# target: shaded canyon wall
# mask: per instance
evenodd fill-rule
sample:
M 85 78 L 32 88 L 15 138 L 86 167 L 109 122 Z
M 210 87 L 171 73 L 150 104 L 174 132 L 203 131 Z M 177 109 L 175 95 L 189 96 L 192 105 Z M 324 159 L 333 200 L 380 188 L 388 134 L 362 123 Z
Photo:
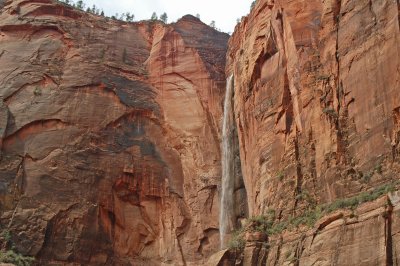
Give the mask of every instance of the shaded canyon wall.
M 49 0 L 27 1 L 5 1 L 0 14 L 0 135 L 1 139 L 0 182 L 0 209 L 2 230 L 11 231 L 11 239 L 17 251 L 25 255 L 35 256 L 40 265 L 67 263 L 89 265 L 148 265 L 167 264 L 182 265 L 199 264 L 219 247 L 218 222 L 219 205 L 218 188 L 221 176 L 219 139 L 225 83 L 225 58 L 228 36 L 207 26 L 195 17 L 185 16 L 175 24 L 167 25 L 157 22 L 124 23 L 95 16 Z

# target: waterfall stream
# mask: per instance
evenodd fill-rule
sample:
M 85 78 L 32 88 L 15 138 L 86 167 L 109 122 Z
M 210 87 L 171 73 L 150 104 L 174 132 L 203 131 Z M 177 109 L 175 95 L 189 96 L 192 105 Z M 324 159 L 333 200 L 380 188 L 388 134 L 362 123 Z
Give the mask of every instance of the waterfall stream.
M 221 194 L 219 225 L 220 227 L 220 241 L 221 249 L 226 248 L 227 237 L 234 227 L 234 187 L 235 183 L 234 174 L 234 123 L 235 123 L 234 119 L 232 101 L 233 103 L 233 75 L 228 77 L 226 85 L 226 92 L 225 96 L 223 120 L 222 135 L 222 171 Z

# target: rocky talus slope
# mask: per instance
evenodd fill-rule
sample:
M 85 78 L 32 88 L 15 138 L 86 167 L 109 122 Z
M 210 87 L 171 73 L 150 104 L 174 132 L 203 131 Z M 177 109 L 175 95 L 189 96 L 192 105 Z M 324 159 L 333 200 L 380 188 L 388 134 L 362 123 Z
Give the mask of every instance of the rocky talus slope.
M 0 13 L 0 129 L 1 149 L 0 172 L 0 211 L 2 232 L 10 233 L 12 242 L 19 253 L 35 257 L 39 265 L 157 265 L 162 263 L 180 265 L 200 264 L 219 247 L 218 228 L 219 203 L 217 189 L 220 179 L 220 156 L 219 137 L 225 81 L 225 58 L 228 36 L 207 26 L 195 17 L 185 16 L 175 24 L 167 25 L 157 22 L 124 23 L 95 16 L 49 0 L 5 1 Z
M 331 211 L 352 204 L 353 212 L 336 211 L 316 223 L 312 231 L 305 227 L 270 236 L 268 243 L 269 248 L 248 242 L 245 251 L 245 264 L 272 265 L 396 265 L 400 263 L 399 243 L 400 237 L 400 210 L 395 195 L 388 201 L 386 197 L 373 201 L 383 191 L 395 190 L 399 178 L 400 136 L 400 60 L 399 2 L 390 0 L 372 1 L 368 0 L 350 1 L 331 0 L 327 1 L 308 0 L 290 1 L 259 0 L 250 14 L 237 26 L 229 44 L 227 74 L 233 73 L 235 77 L 235 113 L 240 145 L 243 173 L 251 216 L 273 213 L 274 227 L 280 232 L 278 225 L 293 227 L 290 223 L 296 222 L 296 217 L 307 219 L 307 215 L 314 215 L 323 204 L 330 204 Z M 372 200 L 358 207 L 356 202 L 363 202 Z

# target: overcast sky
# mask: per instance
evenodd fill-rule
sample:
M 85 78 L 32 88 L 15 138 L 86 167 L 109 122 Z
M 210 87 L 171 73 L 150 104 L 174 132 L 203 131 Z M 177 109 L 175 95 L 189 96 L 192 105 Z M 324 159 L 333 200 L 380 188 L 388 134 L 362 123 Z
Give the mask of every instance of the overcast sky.
M 216 27 L 225 32 L 233 32 L 237 19 L 249 13 L 250 7 L 252 0 L 83 0 L 86 4 L 91 6 L 94 4 L 101 9 L 103 9 L 106 15 L 110 16 L 119 13 L 132 12 L 135 16 L 135 20 L 149 19 L 154 11 L 159 15 L 165 11 L 168 15 L 168 22 L 174 22 L 179 18 L 187 14 L 191 14 L 193 15 L 200 14 L 200 19 L 208 25 L 214 19 L 216 23 Z

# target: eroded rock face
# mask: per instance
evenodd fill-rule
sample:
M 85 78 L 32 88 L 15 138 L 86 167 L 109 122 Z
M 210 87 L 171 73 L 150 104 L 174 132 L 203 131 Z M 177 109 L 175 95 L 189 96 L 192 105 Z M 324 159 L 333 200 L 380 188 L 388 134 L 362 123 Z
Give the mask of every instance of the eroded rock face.
M 398 245 L 394 242 L 397 238 L 398 232 L 398 210 L 394 212 L 392 207 L 387 202 L 387 197 L 383 197 L 377 201 L 365 204 L 353 211 L 339 211 L 325 218 L 325 223 L 317 229 L 299 232 L 293 232 L 285 234 L 281 237 L 273 237 L 270 241 L 271 245 L 265 265 L 359 265 L 397 265 L 399 256 L 396 250 Z
M 219 248 L 218 228 L 220 168 L 220 137 L 225 74 L 234 74 L 234 105 L 242 171 L 237 171 L 235 183 L 236 217 L 253 216 L 275 211 L 277 222 L 286 220 L 320 204 L 332 202 L 398 179 L 400 147 L 399 8 L 397 1 L 338 1 L 287 1 L 259 0 L 253 10 L 237 27 L 227 49 L 228 36 L 211 29 L 192 16 L 185 16 L 175 24 L 167 25 L 156 22 L 122 23 L 87 14 L 49 0 L 25 1 L 0 1 L 0 218 L 2 229 L 9 232 L 18 252 L 37 257 L 39 265 L 71 264 L 96 265 L 231 265 L 237 262 L 247 265 L 394 265 L 399 262 L 399 194 L 393 194 L 365 204 L 351 211 L 340 210 L 320 219 L 313 229 L 302 227 L 273 236 L 268 236 L 268 245 L 256 235 L 249 235 L 244 252 L 222 251 L 212 256 Z
M 242 168 L 249 196 L 249 203 L 252 214 L 260 213 L 269 208 L 285 211 L 299 209 L 304 202 L 294 199 L 306 191 L 318 202 L 327 202 L 356 193 L 365 188 L 396 178 L 399 160 L 398 153 L 398 110 L 400 105 L 399 82 L 399 25 L 397 5 L 392 1 L 349 1 L 341 2 L 329 1 L 323 4 L 319 1 L 284 1 L 279 4 L 272 1 L 258 1 L 256 8 L 237 28 L 230 42 L 227 72 L 235 74 L 235 108 L 241 148 Z
M 266 214 L 268 210 L 275 210 L 277 220 L 284 220 L 302 213 L 310 207 L 354 195 L 364 190 L 398 179 L 399 167 L 400 48 L 399 15 L 398 2 L 389 0 L 377 1 L 285 1 L 259 0 L 250 14 L 237 26 L 229 44 L 227 59 L 227 74 L 233 73 L 235 77 L 235 112 L 240 144 L 243 174 L 249 201 L 250 215 Z M 292 261 L 285 257 L 285 243 L 293 244 L 294 240 L 283 239 L 284 244 L 273 242 L 266 265 L 283 265 L 292 263 L 300 265 L 384 265 L 397 247 L 386 244 L 385 232 L 389 223 L 379 215 L 386 212 L 378 208 L 373 211 L 376 218 L 360 219 L 356 225 L 342 221 L 337 227 L 317 233 L 311 237 L 298 235 L 299 246 L 293 248 Z M 341 242 L 347 251 L 334 247 Z M 369 237 L 361 236 L 368 231 Z
M 5 1 L 0 14 L 0 145 L 1 149 L 0 174 L 0 194 L 1 226 L 12 232 L 12 240 L 19 252 L 36 257 L 41 265 L 52 263 L 69 263 L 118 265 L 201 264 L 218 248 L 218 214 L 219 204 L 217 187 L 220 181 L 220 158 L 219 137 L 223 95 L 225 84 L 224 70 L 228 35 L 213 30 L 190 15 L 171 25 L 152 22 L 126 23 L 111 21 L 75 10 L 49 0 L 31 1 Z

